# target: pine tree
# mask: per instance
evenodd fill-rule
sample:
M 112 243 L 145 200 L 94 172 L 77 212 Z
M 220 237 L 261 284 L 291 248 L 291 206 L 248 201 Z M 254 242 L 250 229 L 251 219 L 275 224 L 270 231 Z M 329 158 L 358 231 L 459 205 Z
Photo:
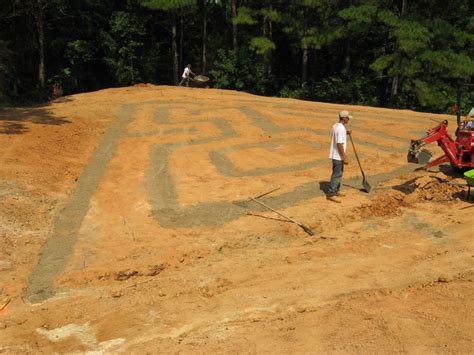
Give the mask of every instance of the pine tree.
M 140 0 L 140 3 L 142 6 L 152 10 L 161 10 L 166 11 L 171 13 L 172 21 L 172 45 L 173 67 L 174 81 L 176 85 L 178 82 L 178 66 L 179 62 L 177 46 L 177 14 L 180 9 L 187 7 L 196 5 L 196 0 Z

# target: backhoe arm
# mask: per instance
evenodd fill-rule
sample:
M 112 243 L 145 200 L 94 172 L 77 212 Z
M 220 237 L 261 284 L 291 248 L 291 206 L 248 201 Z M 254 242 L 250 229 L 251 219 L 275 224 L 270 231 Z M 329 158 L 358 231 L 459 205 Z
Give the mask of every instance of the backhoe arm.
M 426 163 L 429 159 L 431 155 L 420 155 L 421 148 L 425 145 L 435 142 L 442 148 L 446 155 L 441 156 L 425 166 L 426 168 L 438 165 L 445 162 L 455 161 L 456 143 L 448 134 L 447 129 L 448 121 L 445 120 L 437 126 L 427 131 L 426 135 L 417 140 L 411 140 L 410 148 L 407 157 L 408 162 L 419 163 Z

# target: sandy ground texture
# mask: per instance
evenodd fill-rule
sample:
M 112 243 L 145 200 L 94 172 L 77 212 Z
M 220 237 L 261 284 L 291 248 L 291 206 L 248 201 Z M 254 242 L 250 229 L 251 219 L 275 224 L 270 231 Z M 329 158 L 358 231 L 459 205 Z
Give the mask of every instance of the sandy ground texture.
M 0 353 L 75 352 L 145 352 L 346 353 L 470 353 L 474 347 L 474 275 L 473 202 L 466 201 L 464 181 L 447 166 L 429 171 L 413 171 L 417 166 L 405 162 L 410 139 L 417 138 L 443 118 L 455 123 L 455 117 L 375 108 L 260 97 L 232 91 L 144 85 L 113 89 L 61 98 L 45 106 L 0 110 Z M 362 178 L 350 144 L 341 205 L 326 200 L 323 191 L 327 188 L 331 166 L 327 157 L 331 128 L 340 110 L 349 109 L 355 118 L 349 124 L 366 176 L 373 188 L 370 194 L 361 191 Z M 260 201 L 316 231 L 316 236 L 309 236 L 301 227 L 248 199 L 273 190 Z M 437 156 L 442 151 L 435 145 L 428 148 Z

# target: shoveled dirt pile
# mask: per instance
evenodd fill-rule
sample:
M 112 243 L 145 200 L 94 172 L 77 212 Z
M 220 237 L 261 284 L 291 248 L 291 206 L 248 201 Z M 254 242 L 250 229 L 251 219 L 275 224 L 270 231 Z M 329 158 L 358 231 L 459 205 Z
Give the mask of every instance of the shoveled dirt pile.
M 408 203 L 404 201 L 405 197 L 403 193 L 395 191 L 390 191 L 386 193 L 378 196 L 377 196 L 369 203 L 365 203 L 355 209 L 358 216 L 363 216 L 367 217 L 372 216 L 376 217 L 391 216 L 397 216 L 401 215 L 401 207 L 405 207 L 409 205 Z
M 354 209 L 358 216 L 373 216 L 377 217 L 390 216 L 398 216 L 402 214 L 401 208 L 411 206 L 416 203 L 428 202 L 443 203 L 448 203 L 458 201 L 464 196 L 465 184 L 463 184 L 462 179 L 450 179 L 444 176 L 438 175 L 423 175 L 412 179 L 401 185 L 394 187 L 394 190 L 390 190 L 377 195 L 368 203 L 363 204 Z
M 420 202 L 424 201 L 439 202 L 449 202 L 459 200 L 463 197 L 463 192 L 466 190 L 465 183 L 462 179 L 456 178 L 456 179 L 444 177 L 439 175 L 427 175 L 418 177 L 409 181 L 402 187 L 400 187 L 400 191 L 408 194 L 410 196 L 405 199 L 409 202 Z

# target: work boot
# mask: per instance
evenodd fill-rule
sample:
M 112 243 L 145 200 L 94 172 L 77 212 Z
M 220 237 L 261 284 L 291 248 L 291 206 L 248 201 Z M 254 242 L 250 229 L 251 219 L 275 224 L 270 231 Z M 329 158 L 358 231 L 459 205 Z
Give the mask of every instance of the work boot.
M 346 194 L 341 192 L 337 192 L 336 195 L 336 196 L 341 197 L 345 197 L 346 195 Z
M 326 199 L 331 201 L 333 202 L 340 203 L 342 202 L 335 197 L 336 196 L 331 196 L 327 195 L 326 198 Z

